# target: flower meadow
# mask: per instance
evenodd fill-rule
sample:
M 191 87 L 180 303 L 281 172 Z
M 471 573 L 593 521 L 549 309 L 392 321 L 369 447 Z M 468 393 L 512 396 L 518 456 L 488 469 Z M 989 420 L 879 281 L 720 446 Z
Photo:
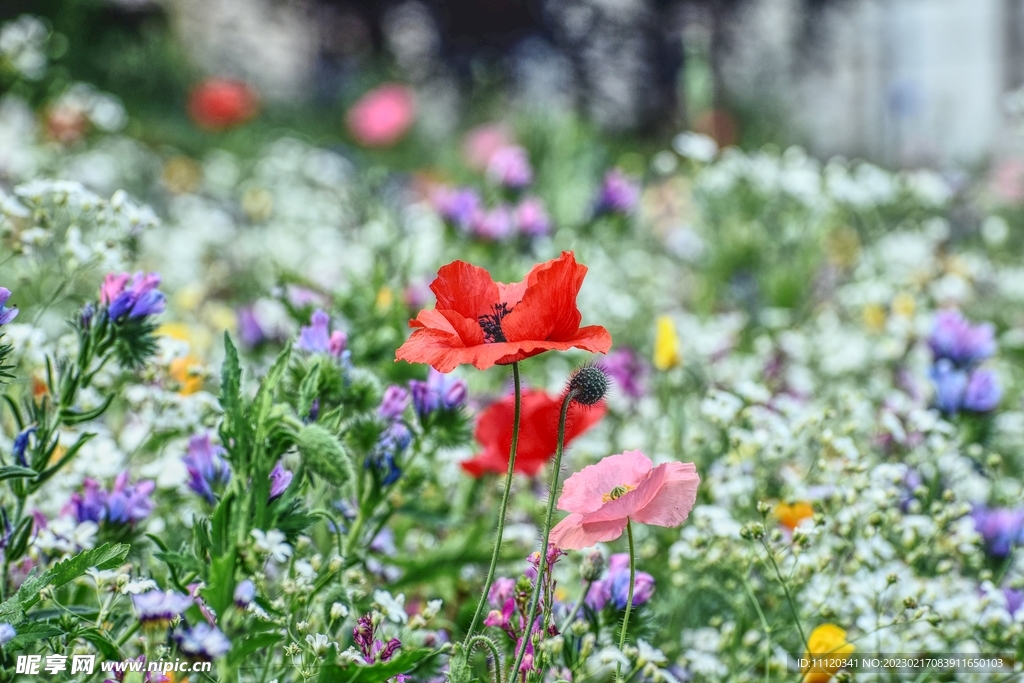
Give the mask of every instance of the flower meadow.
M 925 170 L 891 172 L 861 161 L 813 159 L 798 148 L 742 151 L 685 130 L 654 151 L 619 150 L 570 116 L 491 118 L 429 152 L 419 138 L 416 93 L 398 82 L 371 88 L 338 119 L 347 144 L 329 145 L 277 127 L 260 128 L 261 98 L 244 82 L 213 78 L 191 88 L 182 107 L 202 144 L 189 149 L 155 144 L 132 125 L 120 100 L 86 84 L 47 80 L 46 27 L 25 16 L 0 28 L 0 59 L 13 86 L 0 104 L 0 680 L 307 682 L 626 681 L 636 683 L 850 680 L 843 667 L 802 668 L 800 656 L 876 653 L 1015 657 L 1024 663 L 1024 213 L 993 198 L 982 179 Z M 1020 681 L 1021 663 L 994 673 L 894 669 L 855 673 L 862 680 Z M 98 662 L 176 663 L 172 670 L 102 671 Z M 71 671 L 75 655 L 94 655 L 95 671 Z

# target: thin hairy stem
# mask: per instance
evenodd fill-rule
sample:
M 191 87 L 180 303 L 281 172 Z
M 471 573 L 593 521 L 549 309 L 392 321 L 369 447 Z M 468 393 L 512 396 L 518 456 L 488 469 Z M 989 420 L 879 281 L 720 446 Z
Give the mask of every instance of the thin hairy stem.
M 500 552 L 507 508 L 511 490 L 520 429 L 521 405 L 521 386 L 519 362 L 513 362 L 512 368 L 514 387 L 514 412 L 512 436 L 508 466 L 500 509 L 494 548 L 487 576 L 479 602 L 464 641 L 467 646 L 474 634 L 487 602 L 487 597 L 493 581 Z
M 619 645 L 620 651 L 624 648 L 632 605 L 635 582 L 635 549 L 631 521 L 627 516 L 627 521 L 626 528 L 628 541 L 629 561 L 630 574 L 626 605 L 621 630 Z M 620 679 L 621 675 L 621 661 L 616 668 L 616 679 Z
M 536 581 L 531 599 L 522 645 L 519 649 L 510 676 L 516 676 L 530 640 L 534 621 L 535 621 L 544 577 L 548 569 L 547 563 L 549 539 L 558 491 L 558 483 L 564 446 L 565 428 L 568 410 L 575 395 L 575 391 L 569 391 L 563 399 L 559 420 L 556 453 L 549 486 L 548 502 Z

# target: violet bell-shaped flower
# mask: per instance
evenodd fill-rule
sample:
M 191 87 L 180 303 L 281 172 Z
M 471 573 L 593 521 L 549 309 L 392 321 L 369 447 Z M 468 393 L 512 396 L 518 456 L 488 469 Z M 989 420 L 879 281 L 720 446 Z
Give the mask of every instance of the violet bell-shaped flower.
M 154 272 L 146 274 L 140 271 L 132 275 L 125 273 L 109 273 L 100 288 L 100 302 L 108 306 L 108 315 L 111 321 L 126 319 L 136 319 L 164 312 L 166 304 L 165 295 L 157 289 L 160 283 L 160 276 Z

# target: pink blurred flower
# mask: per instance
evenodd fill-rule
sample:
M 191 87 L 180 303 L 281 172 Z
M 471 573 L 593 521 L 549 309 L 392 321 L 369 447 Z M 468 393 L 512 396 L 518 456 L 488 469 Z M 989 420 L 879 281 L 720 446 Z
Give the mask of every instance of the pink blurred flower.
M 500 149 L 514 144 L 513 136 L 506 126 L 500 123 L 489 123 L 475 127 L 464 136 L 462 151 L 465 162 L 471 168 L 481 171 L 487 168 L 492 156 Z
M 699 480 L 694 463 L 671 462 L 654 467 L 652 461 L 639 451 L 635 450 L 611 456 L 574 474 L 565 483 L 557 508 L 572 513 L 552 529 L 550 542 L 562 549 L 579 549 L 618 538 L 625 529 L 627 521 L 670 527 L 678 526 L 686 519 L 695 502 Z
M 516 190 L 525 188 L 533 182 L 533 170 L 530 164 L 526 149 L 518 145 L 512 145 L 500 148 L 491 155 L 487 168 L 487 176 L 494 182 L 507 188 Z
M 412 92 L 408 87 L 395 83 L 387 83 L 367 93 L 356 102 L 347 114 L 347 125 L 354 138 L 363 146 L 372 147 L 386 147 L 395 143 L 410 129 L 415 117 L 415 104 Z
M 1015 203 L 1024 200 L 1024 160 L 1013 158 L 1008 158 L 999 163 L 993 170 L 991 184 L 994 191 L 1000 200 L 1009 203 Z

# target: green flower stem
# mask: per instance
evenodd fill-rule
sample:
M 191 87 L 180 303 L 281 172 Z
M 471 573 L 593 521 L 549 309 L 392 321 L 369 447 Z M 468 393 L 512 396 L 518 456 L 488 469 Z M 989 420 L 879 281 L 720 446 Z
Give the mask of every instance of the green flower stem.
M 761 543 L 765 550 L 772 567 L 783 589 L 794 618 L 795 624 L 805 651 L 808 646 L 808 640 L 804 632 L 800 619 L 800 614 L 787 582 L 783 576 L 777 562 L 771 549 L 765 541 L 761 538 Z
M 577 614 L 583 605 L 588 594 L 594 582 L 593 580 L 587 580 L 585 584 L 582 592 L 563 623 L 562 624 L 559 629 L 559 633 L 565 633 L 571 626 L 574 621 Z
M 508 466 L 500 509 L 494 548 L 488 572 L 480 600 L 464 640 L 464 646 L 468 647 L 469 642 L 473 636 L 487 602 L 487 597 L 493 581 L 500 552 L 507 508 L 511 490 L 520 429 L 521 405 L 521 389 L 520 370 L 518 361 L 512 363 L 512 370 L 514 386 L 514 414 L 512 435 Z
M 557 444 L 554 464 L 550 481 L 548 502 L 536 582 L 533 590 L 521 647 L 518 652 L 508 681 L 517 680 L 519 668 L 524 657 L 529 641 L 532 637 L 532 626 L 536 618 L 540 594 L 544 576 L 548 569 L 547 560 L 549 540 L 556 499 L 558 495 L 558 483 L 564 446 L 565 428 L 568 410 L 576 393 L 570 390 L 563 400 L 559 420 Z
M 628 624 L 632 606 L 635 581 L 635 551 L 631 520 L 627 518 L 626 530 L 627 532 L 629 556 L 630 568 L 630 574 L 629 585 L 625 610 L 622 625 L 619 643 L 619 647 L 620 651 L 624 648 L 626 639 Z M 616 668 L 616 679 L 621 679 L 621 661 Z

